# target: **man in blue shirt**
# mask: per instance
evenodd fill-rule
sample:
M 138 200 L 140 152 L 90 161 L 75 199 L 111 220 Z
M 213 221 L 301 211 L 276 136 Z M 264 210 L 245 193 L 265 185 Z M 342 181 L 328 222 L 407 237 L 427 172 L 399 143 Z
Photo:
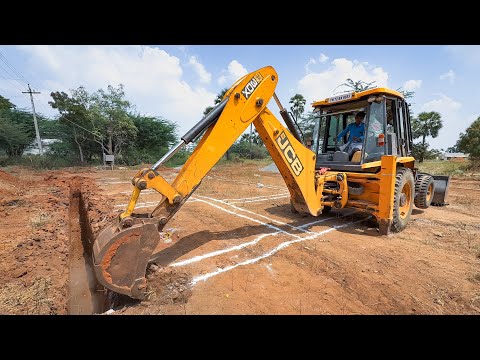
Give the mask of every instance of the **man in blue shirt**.
M 348 125 L 342 132 L 338 134 L 337 139 L 339 140 L 349 131 L 349 135 L 348 142 L 363 142 L 365 130 L 365 124 L 363 120 L 365 116 L 365 112 L 361 111 L 355 115 L 355 122 Z
M 337 140 L 340 140 L 348 131 L 349 133 L 348 142 L 341 149 L 349 154 L 350 158 L 356 151 L 361 150 L 365 132 L 365 124 L 363 121 L 365 117 L 365 112 L 359 111 L 355 116 L 355 123 L 350 123 L 342 132 L 337 135 Z

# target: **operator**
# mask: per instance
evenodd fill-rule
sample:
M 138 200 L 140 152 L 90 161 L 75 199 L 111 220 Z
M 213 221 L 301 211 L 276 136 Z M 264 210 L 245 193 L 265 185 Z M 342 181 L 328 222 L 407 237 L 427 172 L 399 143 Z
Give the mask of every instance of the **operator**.
M 340 140 L 348 131 L 349 135 L 348 141 L 342 151 L 346 151 L 350 156 L 356 151 L 361 149 L 364 137 L 365 131 L 365 124 L 363 121 L 365 117 L 365 111 L 359 111 L 355 116 L 355 123 L 350 123 L 342 132 L 337 135 L 337 140 Z
M 359 111 L 355 116 L 355 122 L 348 125 L 342 132 L 338 134 L 337 139 L 339 140 L 349 131 L 349 135 L 348 142 L 352 141 L 357 142 L 363 142 L 364 135 L 365 131 L 365 125 L 363 121 L 365 116 L 365 112 Z

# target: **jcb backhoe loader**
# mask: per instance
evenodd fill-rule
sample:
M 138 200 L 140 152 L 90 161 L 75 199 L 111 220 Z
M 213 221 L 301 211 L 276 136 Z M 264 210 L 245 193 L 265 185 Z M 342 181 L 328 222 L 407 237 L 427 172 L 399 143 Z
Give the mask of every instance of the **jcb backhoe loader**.
M 332 209 L 354 208 L 371 214 L 377 219 L 381 235 L 403 230 L 409 220 L 414 205 L 423 209 L 428 207 L 436 195 L 438 205 L 444 204 L 448 189 L 448 178 L 437 178 L 439 192 L 435 192 L 435 179 L 428 175 L 417 172 L 414 166 L 415 160 L 412 156 L 412 138 L 408 107 L 400 93 L 384 88 L 380 88 L 335 96 L 312 104 L 318 117 L 310 146 L 305 146 L 292 120 L 274 93 L 279 78 L 273 67 L 267 66 L 242 77 L 229 89 L 220 103 L 195 126 L 182 137 L 180 142 L 151 167 L 140 170 L 132 180 L 134 188 L 128 207 L 113 224 L 102 231 L 95 241 L 93 254 L 95 271 L 99 282 L 107 288 L 134 298 L 143 299 L 146 292 L 146 269 L 153 252 L 168 246 L 160 242 L 162 229 L 193 193 L 204 177 L 252 122 L 256 128 L 287 185 L 290 193 L 292 210 L 318 216 Z M 343 151 L 346 136 L 338 142 L 338 135 L 353 119 L 355 113 L 360 110 L 366 112 L 364 141 L 354 154 Z M 156 170 L 184 146 L 192 142 L 204 131 L 203 136 L 173 182 L 169 184 Z M 135 214 L 134 210 L 140 191 L 153 188 L 163 196 L 158 205 L 150 214 Z M 273 96 L 280 109 L 280 113 L 287 126 L 288 131 L 266 106 Z

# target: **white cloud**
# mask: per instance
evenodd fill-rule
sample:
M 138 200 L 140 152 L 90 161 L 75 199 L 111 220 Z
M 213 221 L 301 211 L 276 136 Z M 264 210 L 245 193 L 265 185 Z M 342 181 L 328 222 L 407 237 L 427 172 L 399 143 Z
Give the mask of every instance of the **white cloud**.
M 319 58 L 319 62 L 321 63 L 325 63 L 329 58 L 329 57 L 322 53 L 321 53 Z
M 310 65 L 321 64 L 327 62 L 327 61 L 329 58 L 329 57 L 322 53 L 321 53 L 318 59 L 318 60 L 314 58 L 310 58 L 305 66 L 305 71 L 307 74 L 312 72 L 311 68 L 310 70 Z
M 227 68 L 227 70 L 222 70 L 222 75 L 219 77 L 218 82 L 219 85 L 225 85 L 229 86 L 234 84 L 238 79 L 249 73 L 248 72 L 247 69 L 240 63 L 236 60 L 232 60 L 229 64 Z
M 440 75 L 440 80 L 444 80 L 448 79 L 451 84 L 453 84 L 455 79 L 455 74 L 453 70 L 449 70 L 449 71 L 445 73 Z
M 333 95 L 334 90 L 348 78 L 357 81 L 362 80 L 366 82 L 377 81 L 374 85 L 381 86 L 387 86 L 388 77 L 388 73 L 380 67 L 375 67 L 365 62 L 352 61 L 344 58 L 333 59 L 330 67 L 325 71 L 309 73 L 299 80 L 297 87 L 299 92 L 304 95 L 308 103 L 326 98 Z M 342 89 L 346 89 L 344 86 Z
M 212 76 L 205 68 L 204 65 L 199 62 L 195 56 L 190 56 L 188 64 L 192 66 L 194 70 L 199 77 L 200 81 L 203 83 L 210 83 Z
M 426 103 L 421 106 L 421 112 L 426 111 L 426 112 L 433 111 L 439 112 L 441 114 L 443 126 L 440 130 L 438 138 L 428 138 L 427 141 L 430 145 L 430 148 L 445 149 L 455 144 L 461 131 L 462 132 L 471 124 L 471 120 L 467 117 L 463 117 L 461 113 L 462 104 L 459 102 L 443 94 L 438 94 L 439 97 Z M 416 117 L 418 114 L 414 114 Z
M 204 109 L 213 103 L 215 94 L 202 87 L 193 87 L 182 79 L 183 71 L 179 59 L 156 47 L 140 46 L 19 46 L 18 48 L 30 55 L 30 66 L 33 71 L 39 71 L 46 80 L 41 84 L 42 92 L 48 94 L 52 91 L 67 91 L 82 85 L 89 91 L 93 92 L 101 88 L 105 89 L 109 84 L 116 86 L 121 83 L 125 85 L 126 98 L 136 105 L 138 111 L 164 117 L 178 123 L 180 136 L 201 119 Z M 190 63 L 203 81 L 208 80 L 208 72 L 194 59 L 190 58 Z
M 470 65 L 480 65 L 480 45 L 452 45 L 450 46 L 446 46 L 446 51 L 453 55 L 456 58 Z
M 310 58 L 305 66 L 305 71 L 307 74 L 311 72 L 310 67 L 309 69 L 310 65 L 318 64 L 317 63 L 317 62 L 314 58 Z
M 413 91 L 420 88 L 422 84 L 422 80 L 409 80 L 404 83 L 403 88 L 407 91 Z

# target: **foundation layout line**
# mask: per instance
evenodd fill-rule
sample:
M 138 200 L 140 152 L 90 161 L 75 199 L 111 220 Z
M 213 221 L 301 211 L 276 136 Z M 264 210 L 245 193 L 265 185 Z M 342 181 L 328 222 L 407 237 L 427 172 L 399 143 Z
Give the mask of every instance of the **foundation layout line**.
M 271 256 L 283 249 L 293 244 L 308 240 L 311 240 L 319 237 L 320 236 L 336 230 L 364 221 L 371 216 L 365 218 L 357 221 L 335 226 L 315 234 L 315 235 L 289 241 L 283 242 L 274 248 L 258 257 L 247 260 L 224 268 L 221 268 L 213 272 L 208 273 L 194 277 L 191 282 L 192 285 L 194 285 L 200 281 L 205 281 L 210 278 L 220 274 L 234 269 L 238 267 L 252 264 L 258 262 L 258 261 Z

